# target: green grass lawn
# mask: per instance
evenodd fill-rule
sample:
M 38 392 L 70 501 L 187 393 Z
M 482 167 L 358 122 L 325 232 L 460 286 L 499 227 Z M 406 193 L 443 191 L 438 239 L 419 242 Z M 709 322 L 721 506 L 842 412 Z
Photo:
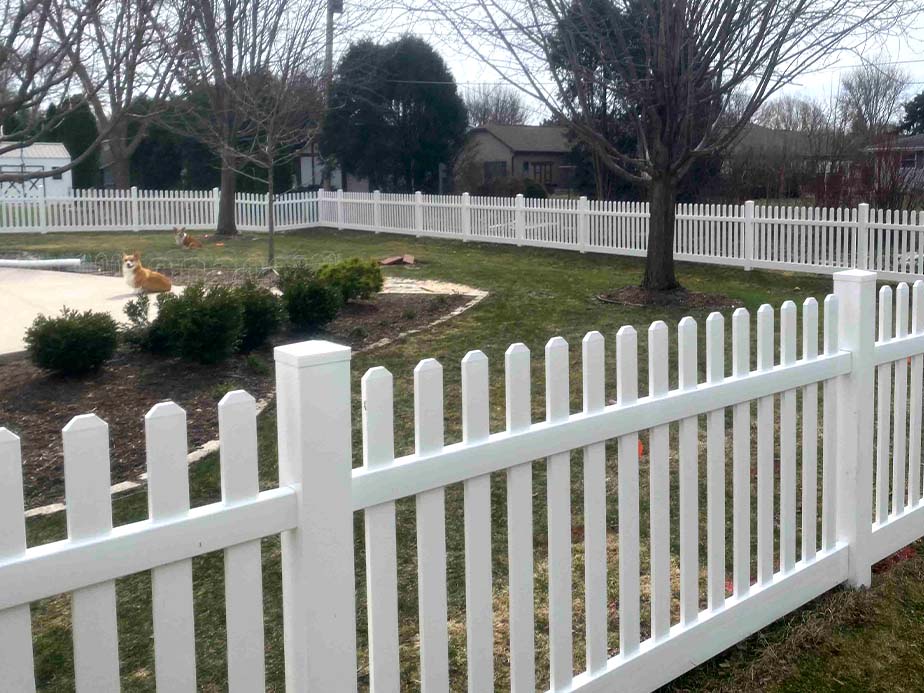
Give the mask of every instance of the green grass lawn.
M 413 366 L 422 358 L 435 357 L 444 365 L 447 443 L 461 438 L 459 361 L 469 349 L 482 349 L 490 359 L 492 431 L 504 427 L 503 352 L 511 342 L 525 342 L 533 354 L 533 420 L 544 418 L 543 347 L 548 338 L 561 334 L 572 347 L 572 411 L 580 408 L 580 341 L 586 331 L 599 329 L 607 338 L 607 371 L 614 374 L 615 330 L 627 323 L 639 330 L 640 364 L 646 364 L 646 330 L 652 320 L 663 319 L 674 330 L 678 319 L 689 313 L 700 323 L 700 378 L 705 376 L 702 348 L 707 311 L 603 305 L 592 297 L 602 291 L 638 283 L 643 265 L 636 259 L 353 232 L 311 231 L 277 237 L 278 255 L 379 257 L 410 252 L 420 260 L 419 267 L 389 269 L 390 275 L 455 281 L 490 291 L 490 296 L 475 308 L 443 325 L 353 359 L 355 459 L 360 462 L 359 378 L 370 366 L 386 366 L 395 376 L 396 454 L 413 451 Z M 920 618 L 924 604 L 924 558 L 916 557 L 875 578 L 873 589 L 863 593 L 835 590 L 675 682 L 675 690 L 920 690 L 924 675 Z M 820 303 L 831 290 L 831 278 L 776 272 L 749 271 L 683 263 L 678 266 L 681 281 L 688 289 L 724 294 L 743 303 L 754 314 L 759 304 L 816 297 Z M 222 555 L 212 554 L 194 560 L 199 687 L 208 691 L 226 689 Z M 154 690 L 150 576 L 141 574 L 118 580 L 120 643 L 123 683 L 126 690 Z M 147 256 L 188 259 L 189 255 L 175 247 L 171 234 L 59 234 L 0 237 L 0 252 L 23 250 L 51 255 L 115 253 L 137 249 Z M 33 605 L 36 663 L 42 691 L 71 691 L 73 670 L 68 598 L 58 597 Z M 415 531 L 413 499 L 398 502 L 399 600 L 402 674 L 405 689 L 418 688 Z M 461 486 L 446 489 L 451 682 L 453 690 L 465 690 L 464 559 Z M 493 550 L 495 583 L 495 667 L 498 690 L 507 687 L 505 484 L 501 474 L 492 483 Z M 272 537 L 263 541 L 268 689 L 283 689 L 279 541 Z M 544 464 L 534 465 L 537 656 L 539 685 L 548 685 Z M 209 246 L 195 257 L 205 262 L 235 266 L 246 260 L 257 264 L 265 252 L 265 239 L 246 234 L 220 248 Z M 191 469 L 191 493 L 194 506 L 220 498 L 218 460 L 214 454 Z M 276 486 L 275 413 L 272 407 L 259 420 L 261 486 Z M 575 670 L 583 669 L 583 568 L 580 532 L 574 533 Z M 357 514 L 357 584 L 361 685 L 367 674 L 362 517 Z M 29 521 L 28 532 L 32 545 L 65 537 L 64 516 Z M 146 517 L 146 494 L 142 491 L 117 499 L 113 513 L 118 524 Z M 581 465 L 573 457 L 573 526 L 582 527 Z M 613 458 L 608 454 L 608 517 L 612 528 L 617 513 Z M 647 542 L 647 460 L 642 459 L 642 542 Z M 610 542 L 611 603 L 617 593 L 615 532 Z M 616 613 L 610 618 L 610 647 L 619 647 Z M 606 383 L 608 399 L 616 396 L 614 376 Z M 672 552 L 676 558 L 677 526 L 672 521 Z M 643 630 L 647 630 L 647 603 L 643 603 Z M 649 570 L 644 548 L 641 570 Z

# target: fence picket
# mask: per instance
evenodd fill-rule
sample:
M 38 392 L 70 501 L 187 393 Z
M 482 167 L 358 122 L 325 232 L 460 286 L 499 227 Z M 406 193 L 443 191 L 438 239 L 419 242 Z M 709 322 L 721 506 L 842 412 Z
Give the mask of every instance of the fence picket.
M 510 637 L 510 673 L 512 693 L 535 693 L 535 682 L 533 556 L 532 483 L 531 463 L 527 462 L 507 469 L 507 507 Z M 505 353 L 506 426 L 508 432 L 517 432 L 529 428 L 531 422 L 530 363 L 530 352 L 524 344 L 513 344 Z
M 733 582 L 734 596 L 740 598 L 747 595 L 750 585 L 751 545 L 750 538 L 751 452 L 751 403 L 747 402 L 736 405 L 733 412 Z M 747 309 L 739 308 L 733 314 L 732 325 L 733 377 L 745 377 L 750 371 L 750 324 Z
M 464 481 L 464 495 L 467 651 L 468 690 L 472 693 L 494 689 L 493 662 L 493 616 L 490 475 L 482 475 Z M 489 437 L 489 382 L 488 359 L 482 351 L 471 351 L 462 359 L 462 411 L 463 441 L 468 444 L 481 443 Z
M 553 691 L 562 688 L 570 682 L 573 676 L 572 619 L 571 516 L 570 453 L 564 452 L 549 457 L 547 461 L 548 568 L 549 578 L 549 623 L 551 684 Z M 559 336 L 548 341 L 545 348 L 546 382 L 546 417 L 549 422 L 567 421 L 569 413 L 569 373 L 568 344 Z
M 671 593 L 670 532 L 670 500 L 669 425 L 662 425 L 651 430 L 649 443 L 650 507 L 651 632 L 654 639 L 659 640 L 668 636 L 670 627 Z M 664 397 L 668 392 L 669 333 L 667 325 L 661 321 L 655 321 L 649 328 L 648 334 L 649 380 L 649 394 L 653 397 Z
M 192 563 L 189 559 L 152 569 L 152 594 L 154 637 L 155 671 L 158 688 L 171 691 L 196 691 L 195 640 L 193 616 Z M 188 514 L 189 508 L 186 425 L 186 412 L 172 402 L 156 404 L 145 417 L 149 512 L 152 522 L 176 519 Z
M 680 520 L 680 617 L 682 626 L 691 623 L 698 617 L 699 592 L 698 521 L 698 426 L 697 416 L 681 419 L 679 426 L 679 470 L 680 477 L 679 490 Z M 697 387 L 697 324 L 691 317 L 683 317 L 678 326 L 678 346 L 679 388 L 683 390 Z
M 605 443 L 598 443 L 584 448 L 584 539 L 587 672 L 593 674 L 605 669 L 607 657 L 607 623 L 608 617 L 607 598 L 606 511 L 606 488 Z M 603 410 L 605 403 L 605 340 L 599 332 L 590 332 L 582 340 L 583 370 L 583 412 L 588 413 Z
M 892 513 L 897 516 L 905 510 L 906 489 L 907 423 L 908 368 L 906 359 L 899 359 L 894 364 L 893 438 L 892 459 Z M 896 339 L 902 339 L 908 336 L 908 320 L 909 296 L 908 285 L 902 281 L 897 287 L 895 294 L 895 316 L 894 335 Z
M 773 504 L 774 424 L 773 420 L 774 406 L 774 396 L 759 398 L 757 406 L 757 474 L 758 478 L 757 497 L 757 576 L 759 585 L 765 585 L 771 580 L 773 573 Z M 765 304 L 758 309 L 757 318 L 757 367 L 759 371 L 767 371 L 773 368 L 773 360 L 774 316 L 772 307 Z
M 822 549 L 829 550 L 834 546 L 836 539 L 837 500 L 835 463 L 837 426 L 836 409 L 837 383 L 832 379 L 825 381 L 823 386 L 822 479 Z M 824 327 L 823 338 L 825 356 L 838 352 L 837 297 L 832 294 L 826 297 L 824 303 Z
M 108 425 L 93 414 L 74 417 L 63 430 L 63 438 L 68 536 L 72 541 L 104 537 L 112 530 Z M 107 581 L 72 592 L 72 626 L 74 646 L 75 685 L 77 693 L 101 693 L 119 691 L 119 661 L 115 585 L 113 581 Z
M 912 508 L 917 506 L 921 497 L 921 455 L 922 401 L 924 385 L 924 355 L 919 354 L 911 357 L 909 418 L 908 483 L 908 507 Z M 911 325 L 911 335 L 918 335 L 924 332 L 924 280 L 916 280 L 912 288 Z
M 400 686 L 397 563 L 395 503 L 391 501 L 366 509 L 364 513 L 369 650 L 370 690 L 374 693 L 399 690 Z M 385 368 L 377 367 L 366 372 L 362 379 L 363 462 L 367 468 L 374 469 L 390 464 L 394 460 L 393 375 Z
M 416 501 L 417 550 L 419 578 L 418 584 L 420 632 L 421 688 L 425 693 L 449 690 L 445 515 L 445 498 L 443 488 L 418 493 Z M 443 368 L 435 359 L 427 359 L 420 362 L 414 371 L 414 390 L 415 448 L 418 456 L 440 451 L 444 443 L 443 396 Z
M 227 548 L 224 556 L 226 625 L 227 633 L 228 687 L 231 692 L 265 690 L 265 682 L 262 573 L 261 541 L 252 541 Z M 253 397 L 241 389 L 226 394 L 218 404 L 222 501 L 227 504 L 255 499 L 259 493 L 256 412 L 256 403 Z
M 818 471 L 817 464 L 818 442 L 817 424 L 818 406 L 818 385 L 813 383 L 802 389 L 802 452 L 801 559 L 807 562 L 815 559 L 817 545 L 817 483 Z M 802 323 L 803 339 L 803 359 L 807 361 L 815 360 L 818 355 L 818 310 L 817 301 L 810 296 L 803 303 Z
M 24 555 L 26 548 L 21 451 L 19 438 L 6 428 L 0 428 L 0 563 Z M 0 611 L 0 675 L 9 691 L 35 692 L 30 606 L 26 604 Z
M 632 433 L 618 438 L 618 499 L 620 652 L 621 656 L 631 656 L 638 651 L 640 638 L 640 573 L 639 540 L 639 472 L 638 433 Z M 617 333 L 617 400 L 620 406 L 628 406 L 636 402 L 638 395 L 637 333 L 631 326 L 623 326 Z
M 892 364 L 887 362 L 879 366 L 876 370 L 877 387 L 876 442 L 876 465 L 875 480 L 876 522 L 881 523 L 887 519 L 889 511 L 889 484 L 891 419 L 892 393 Z M 892 340 L 892 288 L 884 285 L 879 292 L 879 304 L 878 311 L 879 319 L 878 342 L 883 344 Z
M 796 390 L 787 390 L 780 395 L 780 518 L 780 571 L 789 572 L 794 568 L 796 558 Z M 788 300 L 782 304 L 780 312 L 780 361 L 782 365 L 793 365 L 797 359 L 796 349 L 797 311 L 794 302 Z
M 707 413 L 707 593 L 708 605 L 711 610 L 721 609 L 725 600 L 725 420 L 725 410 L 721 409 Z M 720 313 L 714 312 L 706 320 L 706 352 L 707 382 L 711 384 L 720 383 L 724 378 L 724 318 Z

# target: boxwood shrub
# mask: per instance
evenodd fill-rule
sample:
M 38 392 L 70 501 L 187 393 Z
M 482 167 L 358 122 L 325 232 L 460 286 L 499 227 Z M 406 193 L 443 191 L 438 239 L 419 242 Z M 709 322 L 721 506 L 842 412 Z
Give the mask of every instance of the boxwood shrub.
M 94 371 L 113 356 L 118 344 L 118 329 L 115 320 L 106 313 L 88 311 L 81 313 L 64 306 L 59 317 L 38 316 L 26 333 L 25 341 L 31 361 L 38 367 L 65 375 L 75 375 Z

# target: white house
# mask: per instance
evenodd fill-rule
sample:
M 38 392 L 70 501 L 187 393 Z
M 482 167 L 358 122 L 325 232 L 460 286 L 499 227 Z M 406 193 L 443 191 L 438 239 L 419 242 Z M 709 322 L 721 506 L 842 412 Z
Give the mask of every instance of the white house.
M 71 157 L 63 144 L 51 142 L 38 142 L 31 145 L 10 150 L 0 155 L 0 173 L 23 173 L 47 171 L 67 165 L 71 162 Z M 71 170 L 50 176 L 28 179 L 22 182 L 0 182 L 0 197 L 60 197 L 68 195 L 72 185 Z

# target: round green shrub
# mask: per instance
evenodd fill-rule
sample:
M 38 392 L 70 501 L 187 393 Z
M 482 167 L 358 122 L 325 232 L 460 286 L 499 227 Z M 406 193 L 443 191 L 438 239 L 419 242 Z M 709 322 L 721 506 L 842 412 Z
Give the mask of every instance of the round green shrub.
M 322 266 L 318 272 L 317 277 L 321 282 L 335 286 L 340 290 L 344 302 L 359 299 L 369 299 L 381 290 L 384 283 L 384 275 L 376 260 L 365 261 L 358 258 L 353 258 L 342 262 Z
M 335 285 L 323 282 L 309 269 L 302 267 L 285 268 L 280 273 L 280 287 L 283 293 L 282 300 L 291 323 L 299 329 L 310 330 L 320 328 L 335 318 L 343 303 L 343 295 L 341 289 Z
M 181 295 L 164 294 L 158 301 L 158 314 L 152 323 L 147 342 L 150 351 L 172 353 L 193 361 L 205 364 L 220 362 L 232 354 L 240 342 L 243 329 L 243 309 L 233 289 L 220 286 L 207 289 L 201 284 L 190 285 Z
M 238 350 L 248 352 L 262 345 L 280 326 L 282 319 L 281 307 L 279 298 L 269 290 L 250 281 L 235 289 L 235 295 L 241 306 L 243 323 L 241 338 Z
M 59 317 L 38 316 L 26 333 L 25 342 L 32 362 L 38 367 L 65 375 L 80 374 L 95 371 L 114 355 L 118 342 L 118 329 L 115 320 L 107 314 L 89 311 L 82 313 L 64 307 Z

